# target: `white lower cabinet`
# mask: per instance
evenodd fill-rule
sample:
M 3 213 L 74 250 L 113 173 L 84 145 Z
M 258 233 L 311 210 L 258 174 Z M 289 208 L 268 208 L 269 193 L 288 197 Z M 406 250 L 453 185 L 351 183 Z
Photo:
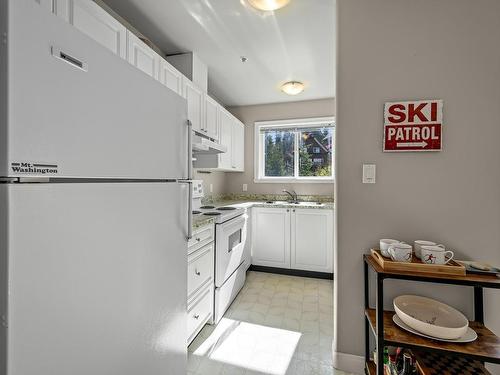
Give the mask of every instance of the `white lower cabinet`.
M 188 291 L 188 300 L 195 296 L 197 292 L 198 292 L 206 286 L 214 283 L 214 244 L 212 243 L 191 254 L 188 258 L 188 279 L 187 283 Z
M 252 264 L 271 267 L 286 268 L 290 268 L 290 210 L 283 208 L 264 208 L 254 207 L 252 214 L 253 221 L 252 226 Z
M 252 264 L 262 266 L 331 273 L 333 269 L 333 211 L 325 209 L 268 208 L 254 207 L 252 211 Z
M 187 321 L 188 334 L 187 343 L 189 345 L 204 326 L 205 324 L 210 323 L 213 318 L 214 300 L 214 285 L 209 285 L 197 294 L 196 298 L 192 301 L 188 302 Z
M 291 214 L 291 247 L 290 268 L 295 269 L 323 272 L 329 273 L 333 272 L 333 211 L 324 209 L 292 209 Z
M 212 324 L 214 315 L 214 295 L 215 291 L 214 278 L 214 224 L 209 224 L 195 230 L 192 237 L 188 242 L 187 299 L 187 317 L 188 321 L 187 344 L 189 345 L 206 324 Z
M 250 207 L 246 209 L 246 225 L 247 231 L 246 242 L 245 242 L 243 258 L 244 258 L 245 269 L 248 269 L 252 263 L 252 240 L 253 242 L 252 233 L 252 224 L 253 226 L 252 217 L 252 207 L 251 209 Z

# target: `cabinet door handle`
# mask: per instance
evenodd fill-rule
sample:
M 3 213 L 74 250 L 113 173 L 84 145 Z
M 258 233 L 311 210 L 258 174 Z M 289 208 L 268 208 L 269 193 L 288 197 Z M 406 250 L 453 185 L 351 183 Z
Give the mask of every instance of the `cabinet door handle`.
M 286 212 L 290 212 L 289 208 L 288 210 L 287 208 Z
M 196 268 L 195 270 L 195 274 L 198 276 L 202 275 L 201 274 Z
M 196 241 L 199 242 L 202 240 L 200 238 L 196 238 Z
M 295 212 L 295 210 L 294 208 L 292 212 Z
M 193 316 L 194 318 L 194 319 L 198 320 L 200 316 L 201 315 L 197 314 Z

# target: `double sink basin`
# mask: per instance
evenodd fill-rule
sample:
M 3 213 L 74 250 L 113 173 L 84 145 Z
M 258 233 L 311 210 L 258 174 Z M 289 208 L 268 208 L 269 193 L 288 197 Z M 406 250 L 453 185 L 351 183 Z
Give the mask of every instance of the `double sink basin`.
M 284 205 L 298 207 L 320 207 L 324 206 L 324 204 L 320 202 L 314 202 L 294 201 L 276 201 L 270 200 L 263 203 L 270 206 L 275 205 Z

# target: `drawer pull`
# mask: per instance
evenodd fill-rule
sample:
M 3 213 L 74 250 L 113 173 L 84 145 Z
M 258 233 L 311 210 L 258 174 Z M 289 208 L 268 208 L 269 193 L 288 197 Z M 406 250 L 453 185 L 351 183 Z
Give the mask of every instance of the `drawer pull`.
M 202 240 L 200 238 L 196 238 L 196 241 L 199 242 Z
M 200 316 L 201 315 L 197 314 L 193 316 L 194 318 L 194 319 L 198 320 Z
M 195 270 L 195 274 L 198 276 L 202 275 L 201 274 L 196 268 Z

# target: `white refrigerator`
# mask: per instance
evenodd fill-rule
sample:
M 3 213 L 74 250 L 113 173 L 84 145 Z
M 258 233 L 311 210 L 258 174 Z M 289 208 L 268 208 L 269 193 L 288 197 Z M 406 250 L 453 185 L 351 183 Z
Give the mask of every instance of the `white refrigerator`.
M 8 375 L 161 375 L 186 373 L 186 322 L 187 238 L 190 234 L 190 136 L 185 100 L 44 9 L 33 0 L 3 0 L 0 5 L 0 117 L 0 373 Z

